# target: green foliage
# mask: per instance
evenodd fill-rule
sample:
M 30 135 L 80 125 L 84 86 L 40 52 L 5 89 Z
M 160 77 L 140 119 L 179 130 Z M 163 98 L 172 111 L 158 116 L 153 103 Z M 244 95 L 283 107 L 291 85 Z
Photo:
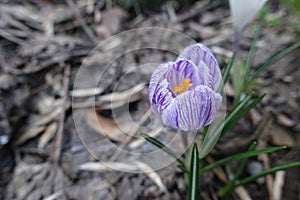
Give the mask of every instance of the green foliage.
M 272 56 L 270 58 L 257 68 L 257 70 L 247 79 L 246 86 L 247 87 L 251 86 L 260 73 L 264 71 L 268 68 L 273 64 L 280 60 L 283 57 L 295 50 L 299 48 L 300 46 L 300 41 L 299 41 L 294 44 L 284 49 L 279 51 Z
M 299 22 L 300 20 L 300 1 L 298 0 L 282 0 L 281 2 L 283 6 L 285 6 L 289 12 L 289 15 L 294 15 Z M 294 26 L 294 30 L 296 34 L 298 37 L 299 39 L 300 37 L 300 24 L 298 21 Z
M 225 69 L 223 77 L 223 85 L 221 85 L 218 91 L 222 91 L 225 84 L 228 80 L 230 73 L 231 70 L 234 63 L 235 58 L 236 54 L 236 52 L 234 52 L 229 61 Z
M 199 155 L 198 149 L 196 143 L 194 143 L 190 158 L 190 166 L 189 183 L 189 199 L 192 200 L 198 200 L 198 194 L 199 176 L 199 163 L 200 161 L 198 157 Z
M 268 25 L 275 27 L 279 27 L 282 23 L 282 18 L 280 17 L 276 17 L 267 21 Z
M 234 180 L 232 181 L 217 194 L 220 196 L 224 196 L 231 192 L 237 187 L 253 182 L 259 178 L 271 174 L 273 174 L 279 171 L 286 170 L 296 167 L 298 167 L 300 166 L 300 162 L 295 162 L 287 164 L 278 166 L 267 170 L 262 171 L 262 172 L 252 176 L 250 176 L 240 180 Z
M 226 164 L 234 161 L 243 159 L 259 155 L 261 154 L 274 152 L 279 150 L 286 149 L 286 146 L 280 146 L 282 147 L 277 147 L 267 148 L 260 150 L 251 151 L 238 154 L 233 155 L 217 161 L 213 163 L 203 167 L 200 170 L 200 175 L 204 174 L 204 173 L 212 170 L 216 168 Z
M 244 169 L 247 163 L 248 159 L 249 158 L 243 158 L 242 160 L 241 158 L 241 163 L 238 168 L 235 174 L 233 179 L 226 184 L 225 187 L 222 188 L 219 193 L 220 196 L 224 196 L 222 195 L 228 193 L 228 191 L 232 191 L 234 187 L 235 184 L 234 184 L 240 177 L 241 176 Z M 253 142 L 251 146 L 249 148 L 248 152 L 250 152 L 254 151 L 255 148 L 257 143 L 255 142 Z
M 236 187 L 250 183 L 258 179 L 258 178 L 266 176 L 266 175 L 275 173 L 279 171 L 286 170 L 296 167 L 298 167 L 300 166 L 300 162 L 292 162 L 292 163 L 281 165 L 275 167 L 267 170 L 265 170 L 262 172 L 252 176 L 250 176 L 236 182 L 235 187 Z
M 231 128 L 243 117 L 254 107 L 262 100 L 265 95 L 262 95 L 251 102 L 251 99 L 253 95 L 254 94 L 250 93 L 237 105 L 235 107 L 232 111 L 228 114 L 223 123 L 219 124 L 216 130 L 210 130 L 210 126 L 205 127 L 204 131 L 203 132 L 203 139 L 201 147 L 199 154 L 199 158 L 204 158 L 211 150 L 221 135 L 224 135 L 226 131 L 227 131 Z
M 300 12 L 300 1 L 298 0 L 282 0 L 283 3 L 286 4 L 287 7 L 291 9 L 295 12 Z
M 223 134 L 230 129 L 243 117 L 253 108 L 261 101 L 266 94 L 264 94 L 254 100 L 250 103 L 249 103 L 251 100 L 252 94 L 248 94 L 245 99 L 236 106 L 232 112 L 235 113 L 231 115 L 229 114 L 225 121 L 226 123 L 222 131 L 222 135 Z M 227 119 L 228 121 L 228 122 L 226 121 Z

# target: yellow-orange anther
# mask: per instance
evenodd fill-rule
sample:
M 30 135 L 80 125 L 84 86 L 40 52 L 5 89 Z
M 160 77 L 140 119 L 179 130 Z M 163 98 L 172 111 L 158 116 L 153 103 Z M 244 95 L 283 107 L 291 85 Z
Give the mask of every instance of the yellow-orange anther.
M 187 91 L 188 89 L 188 87 L 192 86 L 191 80 L 189 79 L 185 79 L 182 81 L 184 82 L 179 85 L 174 87 L 174 93 L 178 93 L 181 94 Z

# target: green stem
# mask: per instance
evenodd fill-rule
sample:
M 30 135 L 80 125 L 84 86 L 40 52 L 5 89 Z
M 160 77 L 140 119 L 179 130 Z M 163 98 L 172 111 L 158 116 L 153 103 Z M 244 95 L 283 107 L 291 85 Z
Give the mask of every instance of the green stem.
M 189 200 L 198 200 L 198 194 L 199 176 L 199 154 L 198 150 L 197 145 L 198 144 L 194 143 L 192 152 L 191 156 L 190 165 L 189 185 Z

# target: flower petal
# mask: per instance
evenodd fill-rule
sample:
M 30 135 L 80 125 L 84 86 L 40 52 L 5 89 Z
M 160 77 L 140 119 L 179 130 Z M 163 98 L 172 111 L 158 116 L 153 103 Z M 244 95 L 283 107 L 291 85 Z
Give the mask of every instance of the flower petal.
M 184 58 L 189 60 L 195 64 L 201 73 L 202 72 L 204 75 L 204 84 L 208 86 L 214 90 L 215 91 L 217 90 L 221 82 L 222 76 L 221 77 L 221 72 L 218 64 L 217 61 L 212 53 L 209 48 L 204 45 L 200 43 L 199 43 L 192 45 L 184 49 L 182 53 L 178 58 L 179 59 L 180 59 Z
M 180 95 L 175 98 L 162 113 L 162 120 L 165 125 L 185 131 L 194 130 L 205 126 L 210 124 L 215 117 L 218 110 L 221 104 L 222 98 L 220 94 L 215 92 L 207 86 L 202 85 L 197 87 L 193 90 L 191 90 Z
M 162 111 L 168 106 L 173 99 L 172 94 L 169 90 L 169 85 L 168 81 L 164 78 L 164 75 L 169 71 L 170 67 L 173 63 L 174 62 L 168 62 L 162 64 L 158 66 L 152 75 L 149 86 L 148 93 L 149 98 L 151 103 L 151 107 L 152 109 L 157 115 L 161 115 Z
M 173 63 L 174 62 L 169 62 L 161 64 L 160 64 L 155 70 L 152 75 L 150 81 L 149 87 L 148 90 L 148 94 L 150 101 L 151 102 L 152 102 L 153 96 L 155 93 L 155 91 L 160 81 L 161 82 L 164 78 L 165 74 L 168 72 L 170 67 Z
M 246 25 L 253 20 L 253 19 L 258 12 L 261 7 L 265 4 L 267 0 L 252 0 L 248 2 L 247 1 L 247 6 L 245 6 L 245 1 L 243 0 L 229 0 L 230 5 L 230 9 L 234 28 L 239 32 L 241 32 Z
M 204 83 L 204 74 L 200 72 L 198 68 L 190 61 L 186 59 L 179 59 L 174 63 L 170 66 L 169 70 L 163 77 L 169 81 L 169 87 L 170 91 L 173 91 L 175 86 L 176 86 L 180 85 L 183 81 L 185 79 L 190 79 L 192 84 L 194 84 L 189 88 L 191 89 L 195 88 L 198 85 L 203 85 Z

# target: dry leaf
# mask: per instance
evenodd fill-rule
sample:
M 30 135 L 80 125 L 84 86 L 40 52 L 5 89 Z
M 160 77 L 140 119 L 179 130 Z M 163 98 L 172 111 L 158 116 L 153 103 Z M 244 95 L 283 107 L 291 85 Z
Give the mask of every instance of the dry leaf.
M 150 166 L 145 163 L 138 161 L 135 162 L 135 163 L 141 171 L 145 173 L 160 189 L 162 191 L 166 193 L 168 193 L 166 188 L 161 179 L 158 173 L 153 170 Z
M 281 127 L 274 124 L 273 125 L 271 129 L 270 136 L 271 137 L 270 140 L 271 143 L 277 146 L 281 146 L 284 145 L 291 148 L 295 146 L 295 140 L 288 131 L 282 128 Z
M 111 140 L 115 141 L 120 142 L 124 141 L 128 135 L 130 135 L 138 130 L 139 127 L 135 125 L 135 124 L 128 121 L 118 122 L 116 122 L 110 119 L 103 117 L 100 115 L 94 112 L 88 112 L 86 118 L 88 125 L 89 125 L 98 133 L 102 134 L 107 137 Z
M 293 120 L 289 118 L 285 115 L 277 113 L 279 114 L 275 115 L 277 116 L 278 123 L 282 125 L 287 127 L 291 127 L 295 126 L 295 124 Z
M 45 131 L 42 135 L 39 140 L 38 148 L 44 148 L 45 145 L 52 139 L 56 132 L 58 126 L 56 122 L 51 123 L 48 127 L 47 127 Z
M 93 96 L 101 94 L 104 90 L 103 88 L 88 88 L 86 89 L 76 89 L 72 91 L 71 92 L 71 96 L 76 97 L 82 97 Z
M 19 145 L 20 145 L 37 136 L 43 131 L 44 131 L 46 127 L 44 126 L 33 126 L 31 127 L 22 134 L 22 135 L 13 143 L 18 146 Z
M 90 162 L 82 164 L 79 167 L 80 170 L 89 171 L 105 172 L 106 171 L 119 171 L 134 172 L 138 171 L 139 168 L 136 165 L 124 163 L 118 162 Z
M 99 97 L 99 100 L 104 102 L 106 101 L 110 102 L 123 101 L 128 101 L 129 98 L 136 94 L 137 94 L 142 91 L 145 87 L 145 83 L 141 83 L 137 85 L 130 89 L 126 90 L 122 92 L 114 92 L 109 94 L 103 95 Z

